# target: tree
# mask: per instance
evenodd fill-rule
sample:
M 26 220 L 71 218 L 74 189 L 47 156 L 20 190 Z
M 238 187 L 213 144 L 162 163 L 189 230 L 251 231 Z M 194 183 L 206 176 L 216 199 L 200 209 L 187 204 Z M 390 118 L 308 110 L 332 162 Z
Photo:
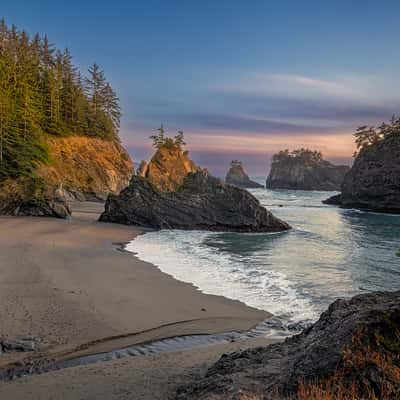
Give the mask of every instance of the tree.
M 184 141 L 184 135 L 183 131 L 178 131 L 178 134 L 172 138 L 165 135 L 165 130 L 163 126 L 163 124 L 161 124 L 160 128 L 157 129 L 158 133 L 159 134 L 153 135 L 151 135 L 150 138 L 153 142 L 153 147 L 160 149 L 161 147 L 182 149 L 181 148 L 187 143 Z

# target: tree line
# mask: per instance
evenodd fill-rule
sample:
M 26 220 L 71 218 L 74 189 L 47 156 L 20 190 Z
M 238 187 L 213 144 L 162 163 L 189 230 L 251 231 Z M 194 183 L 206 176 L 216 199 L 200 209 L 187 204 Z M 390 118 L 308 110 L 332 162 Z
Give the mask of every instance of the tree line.
M 96 63 L 89 68 L 87 77 L 82 76 L 78 68 L 74 66 L 70 52 L 66 49 L 62 51 L 58 50 L 49 41 L 47 37 L 36 34 L 31 38 L 25 31 L 20 31 L 14 26 L 8 27 L 3 19 L 0 23 L 0 180 L 9 177 L 30 176 L 39 162 L 46 162 L 49 158 L 44 138 L 46 134 L 64 136 L 76 134 L 113 140 L 117 140 L 121 114 L 118 97 L 106 79 L 104 73 Z
M 305 162 L 318 163 L 322 162 L 322 153 L 319 151 L 314 151 L 310 149 L 306 148 L 302 148 L 291 151 L 288 149 L 283 150 L 273 156 L 272 163 L 276 163 L 295 160 L 300 160 Z
M 369 126 L 365 125 L 358 128 L 354 134 L 357 150 L 353 156 L 357 156 L 358 152 L 367 147 L 389 138 L 396 139 L 400 140 L 400 118 L 395 116 L 394 115 L 388 123 L 382 123 L 379 127 Z

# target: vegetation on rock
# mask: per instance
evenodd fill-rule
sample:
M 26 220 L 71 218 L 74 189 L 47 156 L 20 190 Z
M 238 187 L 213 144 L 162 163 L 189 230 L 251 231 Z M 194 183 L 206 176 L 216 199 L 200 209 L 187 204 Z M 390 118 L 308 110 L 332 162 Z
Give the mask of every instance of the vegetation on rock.
M 76 134 L 115 140 L 119 129 L 120 110 L 117 96 L 97 64 L 93 64 L 89 69 L 89 77 L 85 79 L 73 64 L 71 55 L 67 49 L 63 51 L 58 50 L 51 44 L 46 36 L 41 37 L 38 33 L 31 39 L 25 31 L 20 31 L 14 26 L 9 28 L 3 19 L 0 23 L 0 181 L 10 178 L 33 176 L 38 164 L 49 162 L 49 153 L 44 139 L 46 135 L 66 136 Z

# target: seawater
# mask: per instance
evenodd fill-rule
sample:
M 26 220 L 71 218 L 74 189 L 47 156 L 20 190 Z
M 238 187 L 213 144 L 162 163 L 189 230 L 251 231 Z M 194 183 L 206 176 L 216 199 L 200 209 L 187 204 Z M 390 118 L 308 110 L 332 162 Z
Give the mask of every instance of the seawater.
M 192 283 L 205 293 L 219 295 L 242 301 L 248 305 L 271 312 L 287 325 L 315 321 L 333 300 L 375 290 L 400 290 L 400 257 L 395 255 L 400 248 L 400 216 L 341 209 L 334 206 L 324 205 L 321 201 L 336 193 L 324 192 L 255 189 L 250 191 L 260 202 L 277 216 L 291 224 L 293 229 L 287 232 L 271 234 L 215 233 L 200 231 L 165 230 L 147 233 L 138 237 L 127 245 L 127 250 L 134 252 L 141 259 L 156 265 L 163 271 L 179 280 Z

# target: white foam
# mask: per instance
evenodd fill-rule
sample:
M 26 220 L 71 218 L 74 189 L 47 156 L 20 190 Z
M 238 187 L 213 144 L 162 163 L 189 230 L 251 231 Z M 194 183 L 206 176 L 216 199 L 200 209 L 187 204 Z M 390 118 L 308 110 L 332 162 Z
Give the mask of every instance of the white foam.
M 286 321 L 297 322 L 307 320 L 315 320 L 318 315 L 310 299 L 299 294 L 290 280 L 282 273 L 267 269 L 262 265 L 258 265 L 247 257 L 232 253 L 219 250 L 211 246 L 204 244 L 204 240 L 212 238 L 214 241 L 218 241 L 218 233 L 193 231 L 163 230 L 165 231 L 152 232 L 139 236 L 127 245 L 126 250 L 136 253 L 139 258 L 159 267 L 161 271 L 165 272 L 182 281 L 192 283 L 204 293 L 224 296 L 232 299 L 239 300 L 251 306 L 268 311 L 276 315 L 284 317 Z

